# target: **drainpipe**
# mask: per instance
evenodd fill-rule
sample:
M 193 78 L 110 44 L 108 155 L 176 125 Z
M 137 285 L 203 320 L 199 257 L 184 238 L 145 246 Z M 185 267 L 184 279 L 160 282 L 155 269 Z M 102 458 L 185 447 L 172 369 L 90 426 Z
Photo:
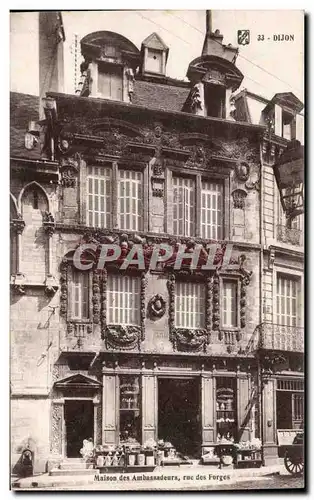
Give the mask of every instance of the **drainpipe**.
M 263 193 L 264 189 L 263 176 L 263 137 L 260 143 L 260 202 L 260 269 L 260 311 L 259 324 L 261 325 L 263 322 L 263 261 L 264 263 L 263 254 L 264 240 L 263 236 L 264 232 L 264 206 Z M 262 443 L 262 451 L 263 449 L 264 438 L 263 425 L 263 397 L 262 374 L 259 352 L 260 329 L 258 329 L 257 361 L 257 381 L 258 391 L 259 423 L 260 435 Z

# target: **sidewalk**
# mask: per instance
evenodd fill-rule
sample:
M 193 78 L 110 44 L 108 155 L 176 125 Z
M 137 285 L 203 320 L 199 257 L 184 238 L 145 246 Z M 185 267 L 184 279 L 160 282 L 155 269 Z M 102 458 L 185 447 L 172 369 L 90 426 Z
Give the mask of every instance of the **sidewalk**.
M 158 467 L 152 472 L 108 473 L 100 474 L 95 469 L 95 475 L 85 476 L 80 475 L 72 476 L 51 476 L 44 474 L 32 477 L 20 479 L 12 483 L 12 489 L 26 490 L 33 489 L 39 490 L 43 489 L 47 490 L 52 489 L 64 489 L 71 490 L 82 489 L 111 491 L 118 490 L 130 491 L 135 490 L 178 490 L 195 488 L 195 489 L 218 485 L 238 483 L 240 481 L 257 481 L 265 476 L 277 474 L 288 474 L 283 465 L 265 467 L 248 469 L 233 469 L 221 470 L 208 466 Z

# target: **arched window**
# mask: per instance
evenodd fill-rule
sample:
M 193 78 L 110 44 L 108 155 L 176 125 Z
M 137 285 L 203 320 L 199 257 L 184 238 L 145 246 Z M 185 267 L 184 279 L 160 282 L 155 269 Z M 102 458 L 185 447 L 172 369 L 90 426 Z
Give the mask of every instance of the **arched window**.
M 32 182 L 23 189 L 20 195 L 20 202 L 22 217 L 25 223 L 25 228 L 22 235 L 21 262 L 21 270 L 27 277 L 28 281 L 39 282 L 43 282 L 48 271 L 49 263 L 48 239 L 43 226 L 43 220 L 45 213 L 50 211 L 48 198 L 43 188 L 37 182 Z

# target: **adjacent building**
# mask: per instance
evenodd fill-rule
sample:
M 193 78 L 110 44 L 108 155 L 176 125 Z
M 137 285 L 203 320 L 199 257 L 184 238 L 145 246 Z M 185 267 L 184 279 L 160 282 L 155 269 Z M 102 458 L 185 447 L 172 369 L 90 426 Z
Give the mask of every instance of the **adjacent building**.
M 303 266 L 302 216 L 287 223 L 280 204 L 272 167 L 291 139 L 300 138 L 303 104 L 291 93 L 276 94 L 270 102 L 239 88 L 244 77 L 235 64 L 239 49 L 223 43 L 223 34 L 208 27 L 201 55 L 189 64 L 186 82 L 165 76 L 169 49 L 156 32 L 145 38 L 140 49 L 120 34 L 107 31 L 92 33 L 81 39 L 81 81 L 76 96 L 61 93 L 59 88 L 49 88 L 43 103 L 44 118 L 39 121 L 39 97 L 16 93 L 11 94 L 11 411 L 12 468 L 18 470 L 23 449 L 31 448 L 37 473 L 70 458 L 79 457 L 83 439 L 92 437 L 94 444 L 116 444 L 132 438 L 142 444 L 151 438 L 168 440 L 183 454 L 197 459 L 222 439 L 245 441 L 262 438 L 265 464 L 277 459 L 277 430 L 299 428 L 303 418 L 303 322 L 302 314 Z M 190 269 L 186 258 L 178 271 L 172 258 L 152 269 L 148 266 L 154 246 L 168 243 L 176 256 L 182 243 L 188 252 L 201 245 L 201 263 L 206 262 L 209 243 L 218 243 L 214 269 Z M 102 243 L 119 245 L 122 256 L 99 271 L 94 265 L 95 254 L 88 250 L 84 255 L 85 271 L 78 270 L 73 263 L 74 252 L 82 243 L 98 249 Z M 144 248 L 145 270 L 132 265 L 123 270 L 122 262 L 136 243 Z

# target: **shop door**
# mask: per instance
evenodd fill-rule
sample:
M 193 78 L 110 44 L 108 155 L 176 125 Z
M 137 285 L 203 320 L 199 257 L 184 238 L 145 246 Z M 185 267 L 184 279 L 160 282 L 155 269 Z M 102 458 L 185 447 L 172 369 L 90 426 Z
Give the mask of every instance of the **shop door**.
M 65 403 L 65 412 L 66 442 L 66 456 L 70 458 L 77 458 L 81 457 L 80 451 L 83 446 L 83 440 L 88 439 L 93 439 L 94 433 L 94 417 L 93 402 L 88 400 L 67 400 Z
M 201 435 L 200 416 L 200 383 L 198 379 L 176 379 L 160 378 L 158 381 L 158 438 L 172 443 L 176 450 L 186 456 L 193 457 L 198 455 L 200 448 Z

